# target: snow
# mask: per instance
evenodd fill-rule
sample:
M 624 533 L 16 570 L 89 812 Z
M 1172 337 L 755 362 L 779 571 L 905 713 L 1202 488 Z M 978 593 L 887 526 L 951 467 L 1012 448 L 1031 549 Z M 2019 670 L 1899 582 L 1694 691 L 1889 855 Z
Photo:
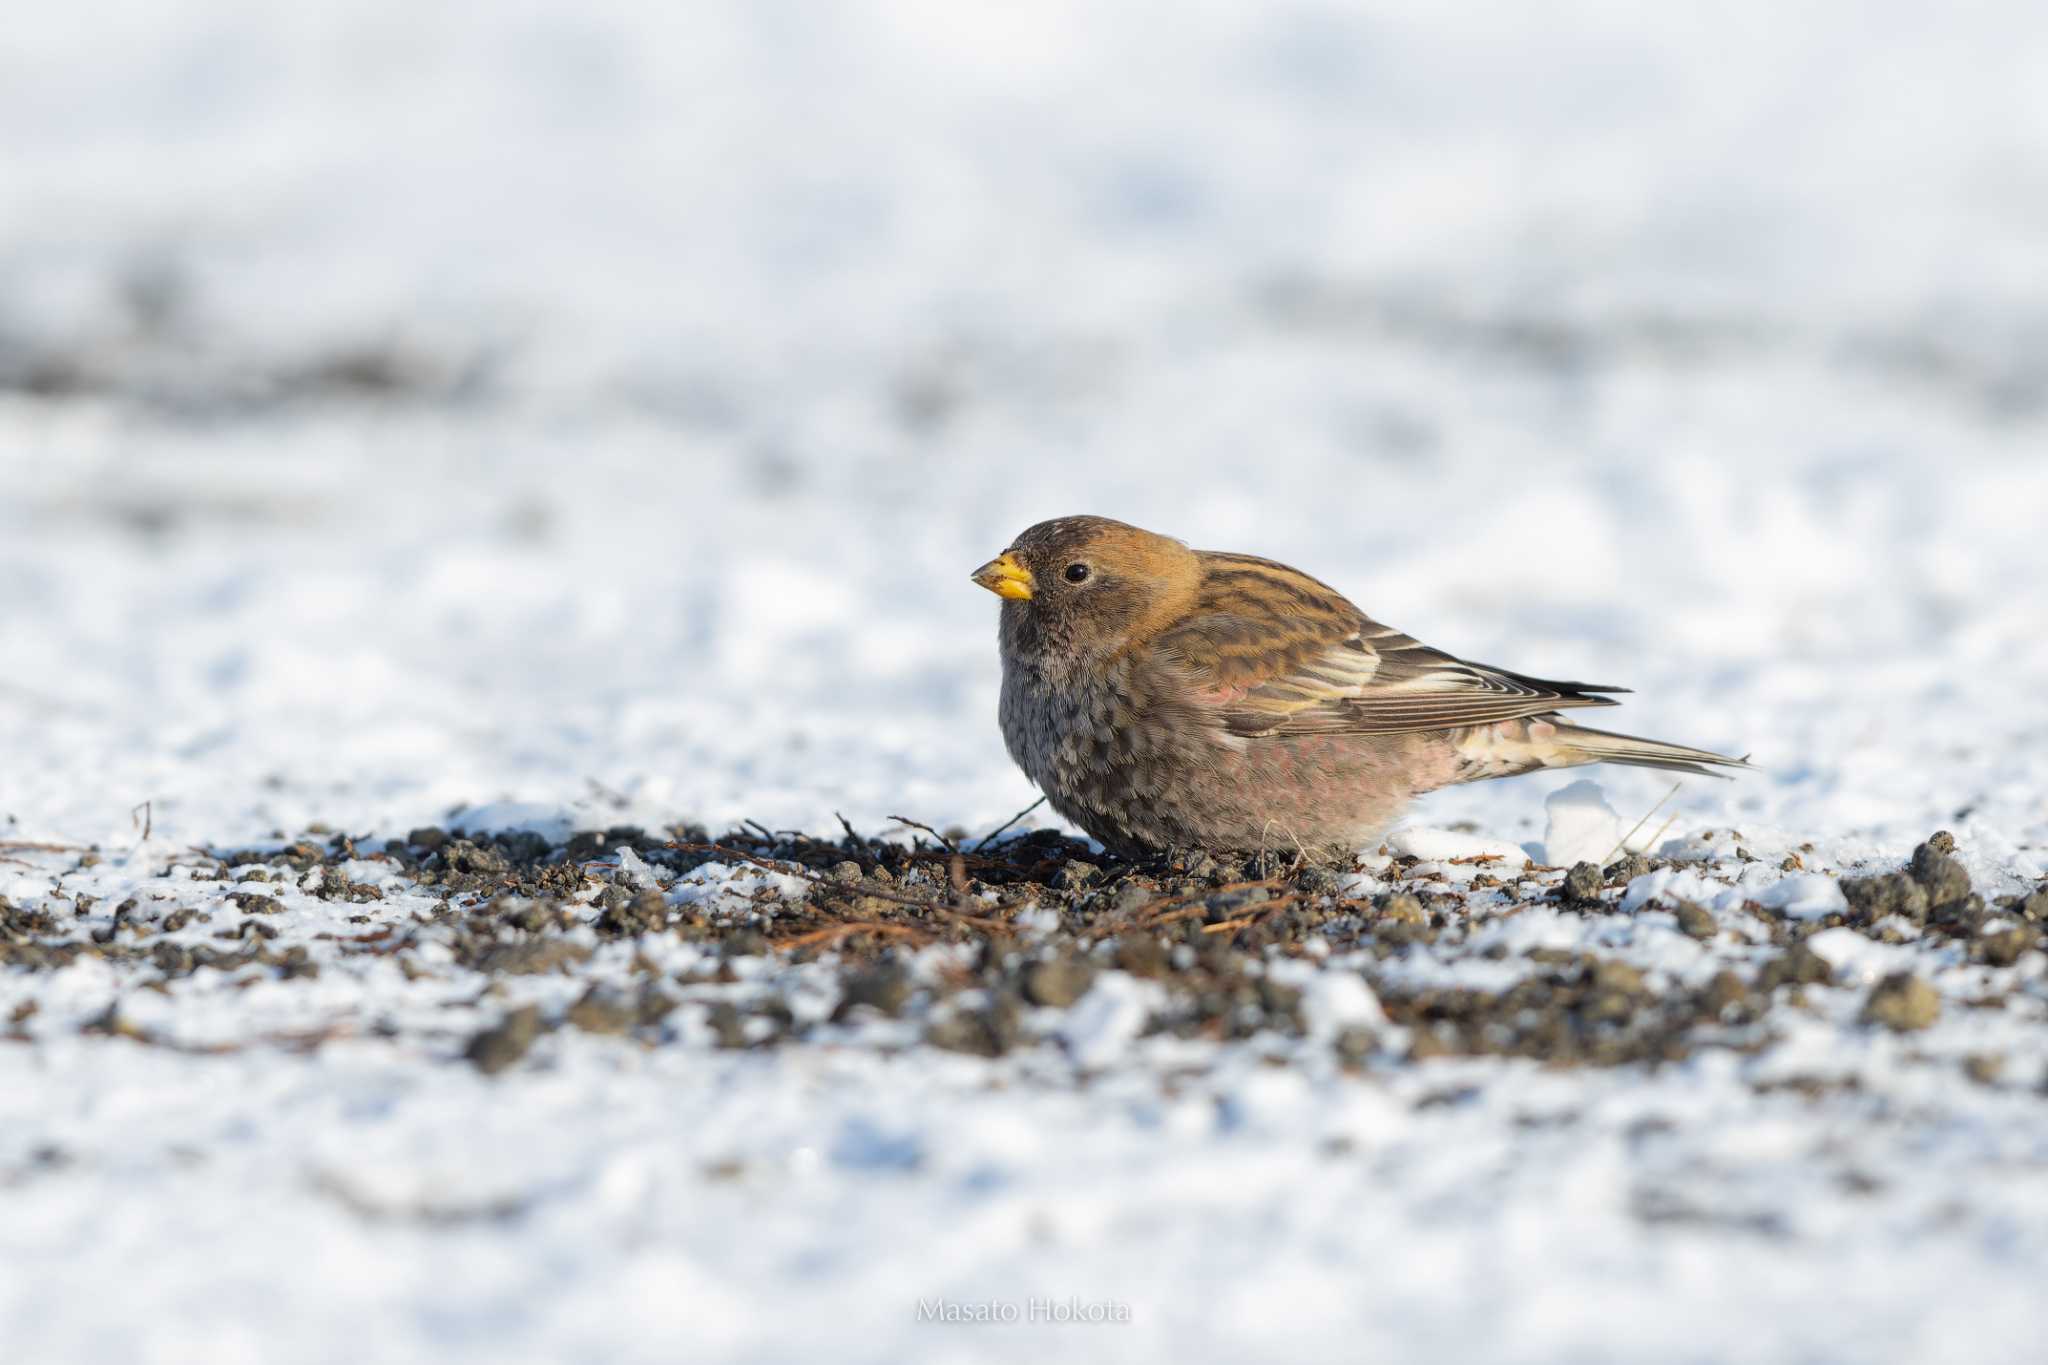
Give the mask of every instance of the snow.
M 1096 1070 L 1120 1059 L 1144 1029 L 1157 996 L 1156 990 L 1124 973 L 1111 971 L 1098 978 L 1061 1025 L 1059 1037 L 1076 1064 L 1085 1070 Z
M 1867 983 L 1878 979 L 1892 971 L 1910 969 L 1916 957 L 1909 945 L 1877 942 L 1865 936 L 1844 928 L 1822 929 L 1805 940 L 1807 947 L 1827 961 L 1837 971 L 1838 979 Z
M 1412 824 L 1390 830 L 1384 846 L 1396 853 L 1449 866 L 1453 860 L 1497 860 L 1510 868 L 1521 867 L 1528 859 L 1523 849 L 1500 840 L 1455 830 Z
M 1785 878 L 1765 890 L 1758 899 L 1759 904 L 1788 917 L 1802 919 L 1819 919 L 1846 909 L 1847 902 L 1837 882 L 1827 876 L 1805 874 Z
M 1546 826 L 1539 862 L 1568 867 L 1582 861 L 1601 867 L 1632 847 L 1626 843 L 1631 830 L 1608 802 L 1599 782 L 1584 778 L 1550 794 L 1545 800 Z
M 1386 1016 L 1370 987 L 1359 977 L 1338 971 L 1308 973 L 1302 980 L 1304 994 L 1302 1010 L 1309 1037 L 1320 1040 L 1333 1039 L 1346 1028 L 1379 1026 L 1386 1024 Z
M 1674 868 L 1660 868 L 1630 880 L 1624 892 L 1620 907 L 1625 911 L 1635 911 L 1653 903 L 1685 900 L 1725 909 L 1740 903 L 1741 897 L 1722 881 L 1696 871 Z
M 117 905 L 213 914 L 176 943 L 259 921 L 322 965 L 318 977 L 106 964 L 0 971 L 0 1361 L 363 1361 L 1310 1358 L 1826 1360 L 2028 1359 L 2048 1256 L 2042 953 L 1987 967 L 1949 943 L 1825 928 L 1806 941 L 1839 975 L 1773 1012 L 1767 1048 L 1605 1070 L 1488 1056 L 1408 1062 L 1360 963 L 1333 958 L 1301 978 L 1310 1039 L 1201 1043 L 1151 1034 L 1148 983 L 1107 971 L 1051 1034 L 997 1061 L 934 1052 L 894 1020 L 762 1052 L 714 1046 L 716 1003 L 776 991 L 824 1020 L 837 989 L 829 969 L 730 964 L 735 981 L 688 988 L 661 1046 L 558 1029 L 495 1078 L 461 1060 L 463 1040 L 520 1006 L 726 965 L 673 935 L 597 944 L 575 974 L 485 978 L 423 941 L 408 971 L 318 937 L 416 930 L 435 902 L 395 883 L 366 905 L 270 883 L 280 914 L 244 914 L 178 864 L 193 846 L 274 848 L 318 825 L 374 847 L 419 825 L 566 832 L 695 823 L 880 834 L 898 814 L 983 835 L 1033 798 L 996 734 L 993 605 L 964 575 L 1039 517 L 1088 510 L 1300 565 L 1424 641 L 1523 672 L 1632 686 L 1613 728 L 1753 756 L 1757 774 L 1686 781 L 1642 830 L 1661 868 L 1587 914 L 1540 905 L 1373 966 L 1374 982 L 1501 990 L 1538 970 L 1528 951 L 1598 954 L 1693 988 L 1771 957 L 1769 934 L 1840 908 L 1834 877 L 1895 868 L 1938 827 L 1988 900 L 2048 876 L 2047 273 L 2048 25 L 2039 6 L 1442 6 L 851 3 L 427 7 L 390 0 L 143 0 L 120 7 L 16 7 L 0 57 L 0 897 L 109 932 Z M 1668 776 L 1607 768 L 1460 788 L 1429 798 L 1348 890 L 1470 893 L 1584 856 L 1667 794 Z M 1128 1325 L 918 1325 L 919 1299 L 1127 1302 Z M 803 881 L 722 861 L 662 887 L 739 919 Z M 1908 969 L 1943 994 L 1941 1021 L 1908 1037 L 1857 1022 L 1871 985 Z M 1380 1050 L 1348 1070 L 1327 1041 L 1357 1024 Z M 1711 944 L 1676 927 L 1680 900 L 1715 915 Z M 644 859 L 605 851 L 627 883 L 663 885 Z M 160 1041 L 80 1031 L 110 1017 Z

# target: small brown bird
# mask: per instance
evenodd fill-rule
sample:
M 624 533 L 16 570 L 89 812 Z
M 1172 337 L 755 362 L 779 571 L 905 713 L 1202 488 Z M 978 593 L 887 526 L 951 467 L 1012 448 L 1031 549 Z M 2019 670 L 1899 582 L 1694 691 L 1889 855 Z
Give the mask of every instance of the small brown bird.
M 1320 854 L 1353 852 L 1374 842 L 1412 797 L 1451 784 L 1600 761 L 1707 774 L 1710 766 L 1745 768 L 1745 759 L 1575 726 L 1559 716 L 1567 708 L 1607 706 L 1622 688 L 1542 680 L 1457 659 L 1370 619 L 1336 590 L 1285 565 L 1249 555 L 1196 551 L 1175 540 L 1102 517 L 1076 516 L 1039 523 L 971 577 L 1001 598 L 1001 726 L 1012 757 L 1061 814 L 1119 853 L 1198 847 L 1238 850 L 1297 847 Z

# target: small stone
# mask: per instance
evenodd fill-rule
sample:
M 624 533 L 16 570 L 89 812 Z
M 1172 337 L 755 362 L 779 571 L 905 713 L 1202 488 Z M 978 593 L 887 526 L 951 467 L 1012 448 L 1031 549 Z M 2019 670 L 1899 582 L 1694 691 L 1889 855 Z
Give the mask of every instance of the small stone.
M 1051 884 L 1058 889 L 1069 890 L 1079 890 L 1095 880 L 1100 875 L 1101 869 L 1093 864 L 1076 859 L 1067 861 L 1054 876 Z
M 1642 970 L 1629 963 L 1614 959 L 1603 959 L 1595 964 L 1592 983 L 1597 990 L 1616 992 L 1629 995 L 1643 994 L 1646 990 L 1646 979 Z
M 1953 854 L 1955 847 L 1955 838 L 1949 831 L 1938 831 L 1926 841 L 1927 846 L 1939 853 L 1946 854 Z
M 1599 900 L 1603 882 L 1600 869 L 1590 862 L 1581 861 L 1572 866 L 1563 881 L 1563 892 L 1567 901 L 1577 903 L 1593 903 Z
M 1751 1005 L 1751 992 L 1741 977 L 1731 970 L 1723 969 L 1710 979 L 1704 993 L 1704 1003 L 1717 1018 L 1724 1017 L 1732 1010 L 1746 1011 Z
M 1941 1006 L 1940 995 L 1934 988 L 1910 973 L 1900 972 L 1886 977 L 1873 988 L 1863 1010 L 1863 1020 L 1899 1031 L 1913 1031 L 1927 1028 L 1939 1018 Z
M 503 897 L 493 903 L 492 908 L 498 910 L 501 922 L 508 926 L 530 933 L 541 933 L 554 926 L 557 918 L 552 904 L 515 897 Z
M 899 1016 L 912 994 L 911 980 L 902 968 L 892 963 L 883 963 L 846 973 L 841 982 L 841 1012 L 860 1006 L 870 1007 L 889 1017 Z
M 1768 961 L 1759 975 L 1758 986 L 1768 992 L 1785 985 L 1829 984 L 1833 979 L 1833 967 L 1803 942 Z
M 481 1071 L 488 1075 L 494 1075 L 518 1062 L 529 1050 L 540 1034 L 540 1013 L 537 1006 L 529 1005 L 510 1012 L 500 1023 L 473 1035 L 463 1054 Z
M 446 832 L 438 827 L 419 827 L 409 831 L 406 841 L 409 845 L 429 852 L 439 849 L 449 840 Z
M 1651 869 L 1648 859 L 1640 854 L 1631 854 L 1609 865 L 1605 870 L 1605 875 L 1610 883 L 1625 885 L 1636 878 L 1648 875 Z
M 1966 1057 L 1964 1064 L 1965 1074 L 1973 1081 L 1981 1085 L 1990 1086 L 1997 1084 L 2004 1072 L 2006 1060 L 2001 1054 L 1976 1053 Z
M 1852 922 L 1867 926 L 1893 914 L 1916 923 L 1925 923 L 1930 907 L 1928 892 L 1918 881 L 1902 872 L 1872 877 L 1843 879 L 1838 884 L 1850 906 Z
M 1246 956 L 1232 947 L 1227 936 L 1205 935 L 1189 922 L 1183 922 L 1183 930 L 1194 929 L 1187 936 L 1188 941 L 1195 949 L 1195 960 L 1202 970 L 1220 978 L 1242 976 L 1247 960 Z
M 191 974 L 196 965 L 192 951 L 188 948 L 160 941 L 151 948 L 151 958 L 154 965 L 168 977 L 180 977 Z
M 1073 1005 L 1093 984 L 1094 968 L 1079 957 L 1062 955 L 1033 963 L 1024 972 L 1022 985 L 1025 998 L 1037 1006 L 1063 1008 Z
M 717 1047 L 728 1049 L 741 1049 L 748 1045 L 743 1017 L 731 1001 L 720 1001 L 707 1013 L 706 1022 L 713 1033 Z
M 1426 926 L 1428 921 L 1427 914 L 1420 900 L 1409 892 L 1388 893 L 1379 899 L 1375 908 L 1379 919 L 1388 922 L 1418 927 Z
M 1711 912 L 1693 901 L 1681 900 L 1677 904 L 1675 912 L 1678 927 L 1682 932 L 1695 939 L 1704 941 L 1713 938 L 1718 929 L 1718 924 Z
M 1248 879 L 1248 873 L 1243 863 L 1228 857 L 1212 860 L 1212 865 L 1207 875 L 1212 885 L 1219 886 L 1234 884 Z
M 1257 983 L 1257 992 L 1261 1009 L 1267 1016 L 1290 1021 L 1299 1027 L 1303 993 L 1300 988 L 1262 977 Z
M 651 889 L 643 890 L 629 898 L 619 894 L 614 900 L 611 895 L 619 888 L 607 888 L 606 908 L 595 923 L 600 933 L 622 936 L 661 932 L 668 927 L 673 913 L 661 892 Z
M 1262 903 L 1270 898 L 1270 892 L 1263 888 L 1252 888 L 1231 892 L 1219 892 L 1207 896 L 1203 901 L 1204 922 L 1211 924 L 1220 923 L 1237 917 L 1242 910 L 1251 905 Z
M 482 949 L 468 965 L 485 974 L 534 975 L 560 973 L 589 959 L 593 952 L 589 947 L 557 938 L 537 938 L 514 942 L 497 941 Z
M 565 1017 L 568 1023 L 585 1032 L 610 1035 L 625 1034 L 637 1023 L 637 1009 L 617 992 L 605 990 L 593 984 L 566 1012 Z
M 443 864 L 448 870 L 458 873 L 477 875 L 502 875 L 510 870 L 509 861 L 503 853 L 494 848 L 481 846 L 469 840 L 454 840 L 441 849 L 440 854 Z
M 1915 848 L 1910 867 L 1910 874 L 1926 891 L 1929 904 L 1937 907 L 1966 898 L 1972 890 L 1970 879 L 1961 864 L 1950 855 L 1954 841 L 1942 834 Z M 1946 847 L 1939 842 L 1946 838 Z
M 1005 999 L 999 999 L 986 1008 L 977 1010 L 954 1010 L 933 1021 L 926 1031 L 926 1041 L 941 1049 L 994 1058 L 1003 1055 L 1020 1039 L 1015 1006 Z
M 647 982 L 641 989 L 635 1004 L 636 1023 L 642 1027 L 651 1028 L 659 1026 L 678 1005 L 678 1000 L 652 984 Z
M 1981 930 L 1988 917 L 1983 898 L 1974 892 L 1964 896 L 1939 903 L 1930 911 L 1929 922 L 1961 936 L 1974 935 Z
M 1144 932 L 1133 932 L 1118 938 L 1114 961 L 1118 967 L 1136 976 L 1157 977 L 1167 974 L 1169 965 L 1167 949 L 1155 936 Z
M 833 879 L 843 884 L 855 884 L 861 880 L 863 873 L 859 863 L 852 860 L 842 860 L 834 866 L 831 873 Z
M 2030 924 L 2022 924 L 1985 935 L 1978 942 L 1978 950 L 1983 960 L 1990 965 L 2002 967 L 2011 966 L 2037 943 L 2040 933 Z
M 1295 878 L 1295 886 L 1303 894 L 1317 896 L 1336 894 L 1341 889 L 1342 879 L 1334 869 L 1324 865 L 1310 864 L 1302 868 Z
M 1369 1058 L 1377 1047 L 1377 1036 L 1374 1030 L 1366 1026 L 1353 1024 L 1344 1027 L 1336 1034 L 1332 1045 L 1340 1060 L 1348 1064 L 1358 1064 Z
M 2020 905 L 2017 912 L 2027 919 L 2036 922 L 2048 921 L 2048 884 L 2028 896 Z

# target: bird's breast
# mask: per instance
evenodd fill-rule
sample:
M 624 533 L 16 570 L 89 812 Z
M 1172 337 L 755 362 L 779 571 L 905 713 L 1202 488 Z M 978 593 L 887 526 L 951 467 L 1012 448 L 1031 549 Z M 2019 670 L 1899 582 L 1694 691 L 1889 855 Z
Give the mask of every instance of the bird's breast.
M 1002 727 L 1011 756 L 1026 773 L 1048 791 L 1068 787 L 1087 774 L 1109 771 L 1130 757 L 1130 741 L 1141 707 L 1121 669 L 1105 670 L 1098 676 L 1055 679 L 1026 661 L 1006 659 L 1000 705 Z

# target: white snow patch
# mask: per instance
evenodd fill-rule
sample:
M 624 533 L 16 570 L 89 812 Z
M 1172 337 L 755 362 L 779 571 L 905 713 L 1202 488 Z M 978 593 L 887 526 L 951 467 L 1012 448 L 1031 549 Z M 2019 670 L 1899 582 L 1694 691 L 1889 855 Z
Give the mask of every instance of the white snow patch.
M 1525 850 L 1518 844 L 1481 835 L 1416 825 L 1395 828 L 1387 836 L 1386 845 L 1396 853 L 1428 861 L 1447 862 L 1453 859 L 1493 858 L 1499 860 L 1496 867 L 1518 871 L 1529 860 Z
M 1621 849 L 1628 827 L 1607 800 L 1601 785 L 1591 779 L 1581 779 L 1551 794 L 1545 799 L 1546 827 L 1541 861 L 1549 865 L 1567 867 L 1582 861 L 1600 866 Z
M 1741 895 L 1724 882 L 1702 872 L 1690 869 L 1659 868 L 1629 881 L 1620 906 L 1626 912 L 1632 912 L 1653 901 L 1688 900 L 1718 909 L 1732 908 L 1740 903 Z
M 702 864 L 681 876 L 665 896 L 671 906 L 706 904 L 722 910 L 743 910 L 751 907 L 753 896 L 764 889 L 773 889 L 776 899 L 799 900 L 808 895 L 810 883 L 801 878 L 760 868 L 751 864 L 714 863 Z
M 1873 981 L 1893 971 L 1909 967 L 1918 957 L 1911 944 L 1888 944 L 1870 938 L 1845 925 L 1813 933 L 1804 940 L 1805 945 L 1829 963 L 1837 972 L 1837 985 L 1859 984 Z
M 1118 970 L 1098 974 L 1085 995 L 1065 1015 L 1057 1033 L 1075 1063 L 1085 1069 L 1098 1069 L 1120 1059 L 1143 1030 L 1156 1003 L 1162 999 L 1161 987 Z
M 2002 0 L 1875 22 L 1856 0 L 1741 7 L 1732 48 L 1684 7 L 1263 4 L 974 6 L 762 4 L 422 6 L 397 0 L 146 0 L 117 7 L 15 6 L 0 67 L 0 839 L 99 847 L 104 863 L 0 847 L 0 895 L 83 933 L 132 898 L 149 948 L 219 946 L 243 917 L 178 862 L 307 830 L 707 828 L 884 829 L 894 813 L 990 831 L 1032 799 L 997 735 L 993 602 L 962 578 L 1037 518 L 1086 509 L 1295 564 L 1429 642 L 1516 668 L 1632 684 L 1621 730 L 1755 752 L 1765 771 L 1683 788 L 1669 851 L 1699 877 L 1630 891 L 1702 899 L 1725 929 L 1704 949 L 1606 908 L 1532 906 L 1371 963 L 1374 981 L 1500 989 L 1535 969 L 1532 945 L 1754 977 L 1770 926 L 1722 907 L 1770 893 L 1787 852 L 1816 869 L 1888 870 L 1944 826 L 1987 898 L 2036 886 L 2048 844 L 2040 381 L 2041 6 Z M 265 924 L 321 964 L 317 979 L 255 964 L 165 980 L 146 955 L 1 975 L 0 1076 L 0 1361 L 659 1358 L 982 1357 L 1629 1360 L 2023 1359 L 2038 1335 L 2048 1220 L 2039 1105 L 2043 955 L 1992 969 L 1940 935 L 1880 950 L 1819 934 L 1851 981 L 1898 962 L 2006 1007 L 1949 1011 L 1923 1036 L 1856 1028 L 1851 990 L 1773 1008 L 1765 1053 L 1554 1073 L 1517 1057 L 1393 1059 L 1342 1077 L 1327 1047 L 1285 1045 L 1300 1076 L 1257 1077 L 1275 1040 L 1129 1039 L 1128 983 L 1103 987 L 1102 1066 L 1080 1084 L 1050 1046 L 984 1062 L 914 1046 L 922 1016 L 754 1051 L 715 1048 L 708 1012 L 785 974 L 662 935 L 607 945 L 573 974 L 486 981 L 435 938 L 437 901 L 381 875 L 385 902 L 287 901 Z M 486 1080 L 459 1059 L 462 1037 L 527 1001 L 556 1016 L 590 980 L 632 989 L 639 955 L 683 998 L 657 1045 L 552 1030 L 527 1064 Z M 1130 1303 L 1129 1328 L 951 1334 L 911 1320 L 919 1296 L 1063 1298 L 1076 1292 Z M 1545 849 L 1544 795 L 1583 774 L 1545 773 L 1436 791 L 1413 819 Z M 405 388 L 367 400 L 295 379 L 388 347 Z M 743 913 L 763 874 L 720 868 L 671 891 Z M 77 1031 L 130 996 L 135 1016 L 206 1053 Z M 1670 787 L 1663 775 L 1602 768 L 1605 800 L 1631 818 Z M 918 952 L 912 975 L 940 994 L 980 947 Z M 410 965 L 337 947 L 383 929 L 425 936 Z M 1442 514 L 1507 487 L 1514 509 L 1463 535 Z M 1758 1093 L 1768 1077 L 1858 1079 L 1858 1096 Z M 2011 1059 L 1997 1086 L 1955 1064 L 1974 1051 Z M 1703 1219 L 1641 1216 L 1670 1195 Z
M 1778 881 L 1756 897 L 1759 904 L 1788 918 L 1799 919 L 1815 919 L 1847 909 L 1847 901 L 1836 880 L 1819 874 L 1795 874 Z
M 1378 1027 L 1386 1022 L 1385 1012 L 1370 986 L 1357 973 L 1340 969 L 1320 969 L 1315 963 L 1297 958 L 1285 958 L 1268 963 L 1267 972 L 1273 980 L 1294 986 L 1302 991 L 1301 1012 L 1309 1037 L 1324 1042 L 1351 1025 Z

